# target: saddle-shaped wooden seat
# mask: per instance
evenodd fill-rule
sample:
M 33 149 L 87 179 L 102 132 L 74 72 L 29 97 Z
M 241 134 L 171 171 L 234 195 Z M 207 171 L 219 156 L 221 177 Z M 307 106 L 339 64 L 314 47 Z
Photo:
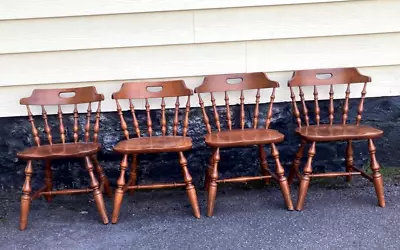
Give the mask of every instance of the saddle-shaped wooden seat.
M 17 157 L 27 160 L 52 159 L 67 158 L 71 158 L 89 156 L 96 154 L 100 147 L 100 144 L 91 142 L 87 143 L 83 142 L 77 143 L 71 143 L 59 144 L 45 145 L 38 147 L 32 147 L 28 148 L 17 154 Z
M 179 136 L 163 136 L 161 137 L 143 137 L 126 140 L 120 142 L 114 147 L 114 151 L 118 152 L 122 154 L 129 154 L 133 153 L 137 154 L 142 153 L 148 153 L 171 152 L 178 152 L 190 150 L 192 147 L 192 142 L 191 138 L 187 137 Z
M 217 147 L 221 148 L 228 147 L 235 147 L 253 145 L 261 145 L 280 142 L 284 140 L 284 135 L 277 131 L 272 129 L 245 129 L 241 130 L 231 130 L 218 132 L 214 132 L 205 136 L 205 141 L 208 146 L 213 147 Z
M 306 127 L 297 128 L 296 131 L 299 135 L 308 141 L 322 142 L 323 141 L 341 141 L 371 139 L 379 138 L 383 135 L 383 131 L 369 126 L 348 124 L 347 125 L 335 124 L 331 125 L 327 124 L 321 125 L 313 125 Z

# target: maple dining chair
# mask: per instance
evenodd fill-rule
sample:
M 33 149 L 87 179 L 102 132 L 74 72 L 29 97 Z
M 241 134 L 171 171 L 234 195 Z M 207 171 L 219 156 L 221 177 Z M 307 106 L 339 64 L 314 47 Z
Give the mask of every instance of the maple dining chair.
M 289 186 L 279 159 L 279 153 L 275 144 L 284 141 L 284 135 L 275 130 L 269 128 L 271 123 L 273 111 L 273 104 L 275 97 L 275 89 L 280 86 L 277 82 L 269 80 L 264 73 L 248 73 L 234 74 L 214 75 L 206 76 L 202 84 L 194 90 L 198 95 L 199 101 L 207 131 L 207 135 L 205 135 L 205 142 L 212 150 L 212 154 L 210 158 L 205 180 L 205 187 L 208 192 L 208 203 L 207 216 L 212 216 L 214 211 L 217 189 L 217 184 L 223 182 L 245 182 L 253 180 L 268 180 L 272 178 L 278 182 L 280 186 L 286 206 L 290 210 L 294 210 L 290 196 Z M 220 149 L 238 147 L 251 146 L 254 145 L 258 146 L 262 176 L 242 177 L 223 179 L 218 179 L 218 164 L 220 160 Z M 257 90 L 254 111 L 253 123 L 251 127 L 245 129 L 245 115 L 244 90 Z M 266 116 L 265 124 L 259 124 L 259 114 L 261 95 L 260 89 L 273 89 L 270 96 L 269 107 Z M 225 108 L 227 123 L 226 130 L 221 124 L 214 93 L 221 92 L 224 94 Z M 232 114 L 229 102 L 228 91 L 240 91 L 240 112 L 239 116 Z M 210 96 L 212 107 L 212 117 L 215 123 L 215 131 L 212 131 L 212 123 L 207 113 L 201 94 Z M 271 155 L 275 161 L 276 173 L 272 172 L 268 166 L 266 153 L 263 146 L 267 144 L 271 146 Z M 232 117 L 239 117 L 240 128 L 235 128 Z
M 351 181 L 353 175 L 360 175 L 373 182 L 378 200 L 379 206 L 385 207 L 384 193 L 382 176 L 379 170 L 380 166 L 375 156 L 376 150 L 373 140 L 382 136 L 384 131 L 365 125 L 361 125 L 362 114 L 365 100 L 367 83 L 371 82 L 371 78 L 360 74 L 356 68 L 337 68 L 333 69 L 300 70 L 295 72 L 288 84 L 291 92 L 292 105 L 293 113 L 297 123 L 298 127 L 296 131 L 301 138 L 301 144 L 296 154 L 288 179 L 291 184 L 296 176 L 300 179 L 300 185 L 298 198 L 296 209 L 301 210 L 303 209 L 306 196 L 311 178 L 346 176 L 347 181 Z M 347 143 L 345 163 L 346 167 L 346 172 L 313 173 L 312 166 L 312 161 L 316 153 L 316 143 L 329 142 L 337 142 L 340 141 L 346 141 Z M 373 175 L 369 175 L 362 170 L 354 166 L 352 142 L 357 140 L 367 140 L 370 157 L 370 167 Z M 349 114 L 350 91 L 351 85 L 357 83 L 363 84 L 360 98 L 355 119 L 350 119 Z M 325 115 L 329 123 L 325 124 L 320 124 L 323 117 L 319 103 L 317 86 L 322 85 L 329 86 L 329 107 Z M 342 103 L 343 107 L 341 111 L 340 122 L 335 121 L 334 88 L 335 84 L 346 84 L 345 97 Z M 304 151 L 305 144 L 310 144 L 308 152 L 308 158 L 305 164 L 302 176 L 298 170 Z M 311 87 L 313 90 L 313 98 L 311 102 L 307 103 L 303 89 L 303 87 Z M 301 112 L 298 107 L 294 88 L 298 88 L 300 98 Z M 315 119 L 313 124 L 310 116 L 309 107 L 313 102 Z M 351 120 L 355 124 L 350 124 Z
M 124 83 L 119 91 L 113 94 L 111 98 L 115 99 L 122 129 L 125 139 L 117 144 L 114 148 L 114 151 L 122 155 L 120 175 L 117 181 L 117 187 L 115 193 L 114 208 L 112 216 L 112 223 L 117 223 L 124 194 L 128 189 L 132 195 L 134 190 L 147 189 L 156 189 L 178 187 L 186 187 L 186 191 L 195 217 L 200 219 L 200 212 L 195 188 L 192 182 L 192 178 L 187 166 L 187 161 L 183 152 L 192 149 L 192 140 L 187 135 L 189 121 L 190 101 L 192 90 L 188 89 L 183 80 L 174 80 L 172 81 L 148 82 Z M 172 183 L 140 185 L 137 182 L 138 154 L 159 153 L 167 153 L 165 152 L 177 153 L 179 157 L 179 162 L 181 166 L 184 182 L 182 183 Z M 161 131 L 161 135 L 153 135 L 153 127 L 149 99 L 161 98 L 161 117 L 160 121 Z M 147 132 L 141 131 L 133 102 L 134 99 L 140 99 L 145 101 L 145 108 L 147 119 Z M 120 103 L 124 99 L 129 101 L 129 109 L 132 116 L 133 126 L 135 133 L 134 137 L 130 136 Z M 175 106 L 172 124 L 172 131 L 167 131 L 166 98 L 175 98 Z M 188 98 L 184 109 L 182 135 L 178 135 L 179 120 L 180 98 Z M 125 173 L 128 167 L 128 157 L 131 156 L 132 160 L 129 177 L 129 181 L 125 184 Z
M 20 227 L 21 230 L 26 230 L 31 201 L 42 195 L 50 202 L 55 195 L 60 195 L 82 193 L 93 193 L 94 199 L 99 213 L 104 224 L 108 224 L 108 219 L 103 198 L 102 191 L 106 191 L 108 195 L 112 195 L 112 191 L 102 168 L 97 160 L 96 155 L 99 150 L 100 146 L 98 142 L 100 121 L 101 103 L 104 99 L 103 95 L 97 93 L 95 87 L 82 87 L 78 88 L 54 89 L 36 89 L 32 92 L 31 96 L 20 100 L 20 104 L 26 106 L 29 120 L 32 128 L 33 139 L 36 145 L 17 153 L 17 157 L 28 162 L 24 171 L 26 176 L 22 189 Z M 90 182 L 90 188 L 74 189 L 53 190 L 53 176 L 51 164 L 54 159 L 77 158 L 82 159 L 89 174 Z M 32 161 L 43 161 L 45 169 L 45 185 L 41 188 L 32 194 L 31 180 L 33 172 Z M 73 115 L 72 141 L 68 143 L 68 131 L 64 124 L 62 106 L 73 105 Z M 84 131 L 80 132 L 78 109 L 78 104 L 88 104 Z M 31 110 L 31 106 L 40 106 L 44 129 L 39 128 L 35 124 L 35 118 Z M 58 106 L 58 111 L 55 117 L 48 116 L 45 106 Z M 51 125 L 53 120 L 57 121 L 60 141 L 56 141 Z M 97 109 L 93 126 L 91 126 L 92 103 L 97 103 Z M 41 137 L 39 133 L 40 129 L 45 132 L 45 138 Z M 94 169 L 99 176 L 100 184 L 94 173 Z M 79 141 L 79 134 L 82 134 L 83 139 Z M 48 144 L 42 143 L 47 140 Z M 93 132 L 91 137 L 91 128 Z

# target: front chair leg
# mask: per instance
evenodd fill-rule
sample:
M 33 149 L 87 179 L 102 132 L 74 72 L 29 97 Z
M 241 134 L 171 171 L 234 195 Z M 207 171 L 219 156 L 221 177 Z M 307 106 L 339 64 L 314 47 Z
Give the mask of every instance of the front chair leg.
M 95 166 L 96 171 L 99 176 L 101 182 L 104 188 L 104 190 L 108 197 L 112 198 L 112 189 L 108 180 L 105 174 L 103 169 L 100 165 L 98 161 L 96 156 L 92 156 L 92 158 L 91 158 Z
M 283 195 L 287 209 L 291 211 L 294 210 L 293 204 L 291 199 L 288 181 L 284 175 L 284 169 L 281 164 L 279 158 L 279 152 L 274 143 L 272 143 L 271 146 L 271 154 L 275 161 L 276 165 L 276 171 L 281 191 Z
M 25 230 L 27 226 L 28 216 L 30 208 L 31 198 L 31 190 L 32 192 L 31 185 L 31 179 L 33 171 L 32 168 L 32 162 L 28 160 L 25 170 L 25 175 L 26 175 L 22 190 L 23 194 L 21 198 L 21 202 L 20 221 L 20 230 Z
M 128 155 L 124 155 L 122 160 L 121 162 L 121 166 L 120 175 L 117 181 L 117 187 L 115 191 L 114 202 L 114 206 L 112 216 L 112 222 L 113 224 L 117 223 L 119 216 L 124 193 L 125 179 L 125 174 L 128 164 Z
M 50 160 L 46 160 L 45 163 L 45 179 L 46 191 L 52 191 L 53 185 L 52 183 L 53 175 L 51 167 L 51 162 Z M 46 200 L 49 202 L 53 201 L 52 200 L 52 195 L 45 195 Z
M 291 166 L 288 178 L 289 185 L 293 184 L 294 178 L 297 177 L 295 176 L 300 177 L 299 168 L 301 161 L 301 157 L 302 159 L 304 152 L 304 148 L 306 143 L 303 139 L 297 152 L 296 153 L 295 158 L 293 161 L 292 168 Z
M 346 158 L 346 171 L 350 173 L 353 171 L 353 154 L 352 141 L 350 140 L 348 141 L 347 141 Z M 352 180 L 352 175 L 350 175 L 346 177 L 346 181 L 349 182 Z
M 216 148 L 213 159 L 213 168 L 210 175 L 210 181 L 208 191 L 208 199 L 207 212 L 207 216 L 210 217 L 213 215 L 215 204 L 217 189 L 217 182 L 216 182 L 218 178 L 218 164 L 220 159 L 219 148 Z
M 102 193 L 100 191 L 99 187 L 99 183 L 96 178 L 93 171 L 93 166 L 89 157 L 90 156 L 86 156 L 85 159 L 85 164 L 90 176 L 90 185 L 93 190 L 93 194 L 96 205 L 99 213 L 102 219 L 104 224 L 108 224 L 108 218 Z
M 193 210 L 193 213 L 196 218 L 200 218 L 200 211 L 199 207 L 195 188 L 193 184 L 192 183 L 192 178 L 188 170 L 187 165 L 187 161 L 183 153 L 184 152 L 179 152 L 179 161 L 181 166 L 184 179 L 184 180 L 186 184 L 186 188 L 187 194 Z
M 383 180 L 382 175 L 379 170 L 380 166 L 377 160 L 376 159 L 375 152 L 376 154 L 376 148 L 371 138 L 370 140 L 369 138 L 368 143 L 371 161 L 370 162 L 370 166 L 373 173 L 372 172 L 373 181 L 376 193 L 378 199 L 378 203 L 380 207 L 385 207 L 384 189 L 383 184 Z
M 205 177 L 204 188 L 207 192 L 208 190 L 211 179 L 211 177 L 210 177 L 212 172 L 214 159 L 215 150 L 213 150 L 213 152 L 209 159 L 209 164 L 207 168 Z
M 304 205 L 305 198 L 307 193 L 310 181 L 312 170 L 312 160 L 316 152 L 316 142 L 312 142 L 308 152 L 308 158 L 306 164 L 304 168 L 304 174 L 302 178 L 300 183 L 298 199 L 296 207 L 296 210 L 300 211 L 303 209 Z
M 259 145 L 259 150 L 260 166 L 261 172 L 263 176 L 268 176 L 269 174 L 268 169 L 269 171 L 269 167 L 268 165 L 266 153 L 263 145 Z M 270 183 L 270 179 L 268 178 L 267 178 L 263 181 L 268 185 Z

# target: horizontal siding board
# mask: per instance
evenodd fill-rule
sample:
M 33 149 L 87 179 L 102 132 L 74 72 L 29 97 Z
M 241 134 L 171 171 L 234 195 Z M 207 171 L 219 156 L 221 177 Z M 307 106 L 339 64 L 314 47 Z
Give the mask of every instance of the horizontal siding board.
M 15 19 L 40 18 L 73 16 L 96 15 L 132 13 L 167 11 L 200 9 L 219 8 L 244 7 L 255 6 L 292 4 L 328 2 L 345 1 L 349 0 L 257 0 L 200 0 L 110 0 L 87 0 L 83 1 L 79 0 L 71 0 L 67 1 L 61 0 L 2 0 L 0 3 L 0 20 Z
M 116 49 L 90 50 L 19 54 L 0 55 L 0 67 L 3 71 L 0 75 L 0 86 L 71 82 L 117 80 L 122 79 L 135 79 L 184 76 L 193 76 L 213 73 L 244 72 L 246 68 L 245 61 L 245 43 L 220 43 L 213 44 L 143 47 Z
M 0 53 L 13 53 L 68 50 L 102 48 L 142 46 L 173 44 L 185 44 L 194 42 L 193 26 L 193 14 L 190 12 L 163 12 L 161 13 L 156 13 L 125 15 L 94 16 L 86 17 L 57 18 L 26 20 L 0 21 Z
M 386 0 L 384 1 L 359 1 L 313 4 L 285 5 L 261 7 L 217 9 L 192 11 L 158 12 L 152 13 L 91 16 L 0 21 L 0 54 L 71 50 L 113 48 L 164 45 L 235 41 L 279 39 L 309 37 L 333 36 L 367 34 L 394 32 L 400 32 L 400 16 L 397 11 L 400 7 L 400 1 Z
M 273 40 L 253 41 L 247 42 L 247 71 L 280 71 L 301 69 L 343 67 L 360 67 L 386 65 L 396 65 L 400 63 L 400 50 L 397 48 L 400 43 L 400 33 L 392 33 L 390 34 L 327 37 L 317 38 L 308 38 Z
M 170 77 L 193 76 L 221 73 L 267 71 L 289 71 L 295 69 L 329 67 L 355 66 L 359 67 L 400 64 L 400 51 L 397 46 L 400 42 L 400 33 L 385 34 L 291 39 L 240 42 L 161 46 L 112 49 L 53 52 L 0 55 L 0 67 L 3 71 L 0 75 L 0 86 L 92 81 L 105 81 L 127 79 L 162 78 Z
M 388 0 L 381 1 L 357 1 L 332 3 L 314 4 L 274 6 L 251 8 L 241 8 L 194 11 L 194 22 L 196 41 L 198 43 L 221 41 L 231 41 L 254 40 L 329 36 L 380 33 L 400 31 L 400 17 L 399 13 L 400 7 L 400 1 Z
M 34 88 L 63 88 L 95 85 L 98 91 L 106 96 L 102 106 L 103 111 L 115 111 L 116 108 L 115 103 L 111 98 L 111 94 L 119 89 L 123 81 L 106 81 L 105 82 L 73 83 L 35 85 L 0 87 L 0 117 L 15 116 L 22 116 L 26 115 L 26 110 L 24 106 L 19 105 L 19 98 L 29 96 Z M 400 95 L 400 65 L 392 65 L 394 66 L 369 67 L 359 68 L 361 73 L 372 77 L 372 81 L 367 88 L 367 97 L 390 96 L 395 96 Z M 290 101 L 290 94 L 287 86 L 287 82 L 292 76 L 293 71 L 287 71 L 283 72 L 272 72 L 267 75 L 273 80 L 280 82 L 280 87 L 276 92 L 276 102 Z M 193 89 L 201 84 L 203 76 L 193 77 L 172 78 L 175 79 L 183 79 L 189 88 Z M 335 97 L 340 98 L 344 98 L 346 85 L 339 85 L 335 87 Z M 361 93 L 362 85 L 354 84 L 351 90 L 351 97 L 359 97 Z M 255 99 L 255 94 L 253 90 L 245 93 L 245 103 L 254 103 Z M 229 95 L 231 104 L 238 104 L 240 92 L 230 92 Z M 319 93 L 319 99 L 329 99 L 328 90 L 320 86 Z M 306 87 L 304 90 L 306 98 L 313 98 L 313 89 Z M 150 103 L 152 108 L 160 108 L 160 100 L 156 99 L 151 99 Z M 216 98 L 219 105 L 224 105 L 223 93 L 217 93 Z M 262 92 L 262 102 L 266 102 L 270 93 L 269 90 Z M 198 107 L 198 100 L 197 96 L 193 96 L 190 104 L 194 107 Z M 167 99 L 167 108 L 174 108 L 174 100 Z M 134 106 L 140 109 L 144 109 L 144 103 L 136 101 Z M 57 107 L 50 107 L 47 112 L 54 115 L 57 111 Z M 203 99 L 208 106 L 211 105 L 209 96 L 205 95 Z M 37 108 L 33 108 L 32 111 L 39 115 L 40 110 Z M 72 112 L 72 108 L 65 109 L 66 113 Z M 124 110 L 128 108 L 126 103 L 123 103 Z M 157 81 L 163 79 L 153 79 Z

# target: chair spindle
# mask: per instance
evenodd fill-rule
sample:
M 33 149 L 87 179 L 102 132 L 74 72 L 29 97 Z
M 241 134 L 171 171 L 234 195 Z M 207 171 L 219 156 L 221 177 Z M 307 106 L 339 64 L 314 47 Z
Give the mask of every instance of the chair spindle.
M 63 115 L 61 107 L 61 105 L 58 105 L 58 113 L 59 125 L 60 135 L 62 143 L 65 143 L 65 128 L 63 122 Z
M 26 105 L 28 114 L 29 120 L 31 124 L 33 137 L 34 137 L 34 140 L 37 146 L 40 146 L 40 140 L 39 136 L 38 131 L 35 125 L 33 115 L 30 109 L 29 105 Z
M 320 123 L 320 110 L 318 98 L 318 92 L 317 87 L 318 86 L 314 85 L 314 93 L 313 91 L 314 98 L 315 114 L 316 124 L 319 125 Z
M 44 128 L 47 135 L 48 140 L 50 145 L 52 145 L 52 138 L 51 129 L 48 123 L 48 118 L 47 113 L 44 106 L 45 105 L 41 105 L 42 111 L 42 115 L 44 122 L 45 127 Z
M 129 133 L 127 129 L 127 125 L 123 116 L 123 114 L 122 109 L 118 100 L 119 99 L 115 99 L 116 101 L 118 116 L 119 114 L 121 125 L 121 129 L 122 129 L 126 139 L 129 139 Z
M 343 108 L 342 122 L 344 126 L 345 125 L 347 121 L 349 108 L 349 104 L 350 88 L 350 84 L 348 84 L 347 87 L 345 94 L 345 100 Z
M 358 113 L 356 119 L 356 125 L 360 125 L 361 119 L 362 117 L 364 102 L 367 91 L 366 93 L 366 87 L 367 83 L 364 83 L 363 89 L 361 93 L 361 98 L 358 109 Z
M 166 123 L 165 106 L 166 106 L 165 102 L 164 97 L 162 97 L 161 106 L 161 127 L 162 135 L 165 136 L 166 134 Z
M 231 115 L 230 111 L 229 98 L 226 90 L 225 92 L 225 96 L 224 100 L 225 98 L 226 113 L 228 128 L 230 130 L 232 130 L 232 126 Z
M 73 133 L 74 143 L 76 143 L 78 142 L 78 116 L 79 118 L 78 113 L 77 104 L 74 104 L 74 109 L 73 113 L 74 123 L 73 129 L 74 135 Z
M 330 85 L 329 98 L 329 121 L 330 125 L 333 125 L 334 117 L 334 94 L 333 85 Z
M 174 118 L 173 123 L 173 135 L 176 136 L 177 134 L 179 119 L 179 108 L 180 106 L 179 97 L 176 97 L 175 108 Z
M 99 100 L 98 105 L 96 112 L 96 116 L 95 123 L 93 131 L 93 140 L 96 144 L 98 141 L 98 137 L 100 126 L 100 118 L 101 114 L 100 116 L 101 110 L 101 103 Z
M 134 128 L 138 138 L 141 137 L 140 134 L 139 124 L 135 113 L 134 106 L 131 99 L 129 99 L 129 107 L 132 115 Z
M 152 122 L 150 112 L 150 105 L 147 97 L 145 100 L 145 105 L 147 116 L 147 121 L 148 131 L 150 138 L 152 135 Z
M 208 116 L 205 110 L 204 102 L 201 97 L 200 92 L 198 95 L 199 103 L 200 107 L 201 107 L 204 120 L 204 121 L 206 125 L 207 132 L 210 134 L 212 133 L 211 127 Z
M 309 126 L 309 121 L 308 110 L 305 102 L 304 93 L 301 87 L 299 85 L 299 94 L 302 105 L 304 118 L 305 120 L 306 126 Z
M 240 101 L 240 123 L 241 129 L 244 129 L 245 119 L 244 101 L 244 95 L 243 90 L 241 90 Z
M 218 112 L 217 110 L 216 103 L 213 93 L 211 92 L 210 94 L 211 98 L 211 102 L 213 107 L 214 117 L 217 129 L 220 133 L 221 130 L 220 123 Z
M 260 94 L 260 89 L 257 89 L 256 99 L 256 103 L 254 111 L 253 123 L 253 127 L 255 130 L 258 126 L 259 110 Z
M 268 111 L 266 121 L 266 129 L 268 129 L 270 125 L 272 118 L 273 103 L 275 99 L 275 88 L 273 88 L 270 98 L 270 102 Z
M 87 122 L 86 120 L 85 131 L 85 142 L 89 142 L 90 136 L 90 126 L 91 110 L 92 112 L 91 107 L 91 103 L 89 103 L 88 106 L 86 118 Z
M 183 127 L 183 136 L 185 137 L 187 134 L 189 122 L 190 103 L 190 96 L 188 96 L 188 97 L 185 109 L 185 115 Z
M 293 110 L 294 114 L 296 118 L 296 122 L 297 122 L 299 128 L 301 128 L 301 121 L 299 109 L 298 109 L 296 101 L 296 96 L 294 92 L 292 87 L 290 85 L 290 91 L 291 95 L 290 96 L 292 100 Z

